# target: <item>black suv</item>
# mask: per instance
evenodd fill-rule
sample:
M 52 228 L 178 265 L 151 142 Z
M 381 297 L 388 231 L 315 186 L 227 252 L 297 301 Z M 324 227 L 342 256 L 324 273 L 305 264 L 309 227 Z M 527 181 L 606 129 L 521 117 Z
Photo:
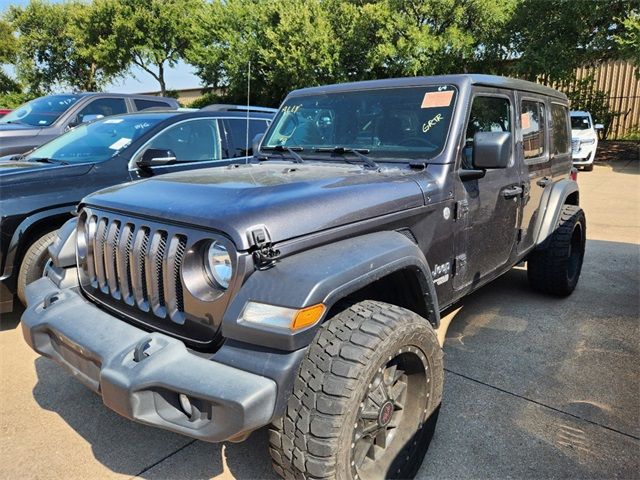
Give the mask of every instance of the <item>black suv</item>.
M 41 277 L 48 257 L 47 249 L 55 237 L 56 230 L 71 217 L 77 204 L 85 195 L 98 189 L 128 181 L 174 171 L 226 165 L 247 160 L 247 131 L 250 137 L 264 132 L 274 114 L 241 111 L 243 107 L 227 107 L 208 111 L 181 112 L 176 110 L 150 111 L 114 116 L 79 126 L 26 155 L 10 156 L 0 159 L 0 273 L 0 313 L 12 310 L 14 291 L 24 303 L 24 289 L 27 283 Z
M 175 99 L 162 97 L 143 95 L 102 93 L 74 93 L 70 94 L 57 94 L 37 98 L 17 108 L 0 119 L 0 156 L 23 153 L 43 144 L 72 128 L 83 123 L 104 117 L 153 108 L 176 109 L 180 106 Z
M 95 193 L 82 200 L 78 219 L 65 224 L 51 250 L 53 263 L 46 276 L 27 287 L 28 308 L 22 318 L 23 335 L 31 347 L 61 364 L 101 397 L 108 407 L 128 418 L 208 441 L 242 440 L 253 430 L 270 424 L 270 450 L 275 470 L 285 478 L 353 478 L 412 477 L 419 467 L 432 433 L 443 393 L 442 327 L 439 314 L 462 297 L 526 260 L 532 287 L 553 295 L 570 295 L 579 280 L 585 245 L 585 217 L 578 204 L 578 185 L 570 178 L 571 152 L 567 98 L 555 90 L 524 81 L 481 75 L 455 75 L 343 84 L 295 91 L 287 97 L 261 143 L 255 163 L 228 168 L 177 173 Z

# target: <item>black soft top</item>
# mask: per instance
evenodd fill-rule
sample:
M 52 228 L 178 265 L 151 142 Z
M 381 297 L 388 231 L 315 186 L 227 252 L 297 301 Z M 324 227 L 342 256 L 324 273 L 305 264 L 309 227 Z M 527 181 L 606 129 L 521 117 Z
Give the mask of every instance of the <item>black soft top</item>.
M 288 95 L 291 97 L 326 93 L 373 89 L 419 86 L 435 84 L 451 84 L 462 87 L 477 85 L 530 92 L 566 100 L 566 95 L 552 88 L 532 82 L 502 76 L 479 74 L 454 74 L 448 75 L 400 78 L 364 81 L 306 88 L 293 91 Z

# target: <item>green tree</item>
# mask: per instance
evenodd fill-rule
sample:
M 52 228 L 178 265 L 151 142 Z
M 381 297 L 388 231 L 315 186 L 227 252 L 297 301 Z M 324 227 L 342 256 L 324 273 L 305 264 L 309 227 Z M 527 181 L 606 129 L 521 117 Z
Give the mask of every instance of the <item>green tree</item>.
M 183 57 L 185 51 L 189 48 L 193 34 L 193 20 L 199 17 L 199 11 L 204 8 L 204 0 L 118 0 L 111 3 L 115 9 L 112 34 L 107 39 L 114 55 L 131 65 L 135 65 L 151 75 L 158 82 L 162 95 L 166 93 L 167 89 L 165 75 L 167 67 L 174 67 Z
M 640 77 L 640 8 L 630 12 L 627 18 L 619 19 L 623 27 L 621 33 L 613 37 L 616 44 L 619 50 L 621 58 L 628 60 L 634 64 L 636 68 L 636 75 Z
M 0 94 L 5 94 L 19 90 L 19 84 L 7 74 L 3 67 L 5 65 L 14 63 L 18 52 L 17 41 L 10 23 L 0 18 Z
M 571 77 L 575 68 L 622 57 L 621 49 L 615 39 L 621 35 L 624 37 L 627 27 L 624 20 L 637 4 L 637 0 L 579 0 L 520 0 L 511 20 L 503 31 L 497 33 L 493 42 L 487 43 L 487 48 L 494 56 L 492 64 L 486 64 L 493 70 L 533 80 L 540 79 L 547 83 L 566 80 Z
M 113 18 L 104 15 L 103 0 L 90 4 L 73 1 L 62 3 L 47 3 L 41 0 L 33 0 L 24 8 L 13 6 L 8 10 L 8 18 L 18 34 L 18 46 L 16 67 L 19 80 L 33 93 L 44 93 L 61 86 L 91 91 L 99 90 L 107 83 L 122 73 L 124 66 L 121 57 L 109 55 L 100 37 L 109 33 L 102 30 L 110 27 Z

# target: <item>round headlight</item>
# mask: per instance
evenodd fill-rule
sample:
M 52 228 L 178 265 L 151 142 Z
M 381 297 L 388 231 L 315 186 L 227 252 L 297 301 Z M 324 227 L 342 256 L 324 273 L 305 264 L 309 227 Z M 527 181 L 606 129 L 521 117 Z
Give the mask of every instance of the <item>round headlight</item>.
M 233 274 L 231 259 L 225 246 L 215 241 L 211 243 L 206 251 L 206 255 L 204 263 L 206 272 L 213 286 L 219 288 L 226 290 L 229 286 Z

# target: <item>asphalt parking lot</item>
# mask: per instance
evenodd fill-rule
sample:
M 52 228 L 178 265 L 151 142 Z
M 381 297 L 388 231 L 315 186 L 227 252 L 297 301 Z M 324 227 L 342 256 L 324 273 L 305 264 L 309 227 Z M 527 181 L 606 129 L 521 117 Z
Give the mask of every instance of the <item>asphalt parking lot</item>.
M 559 299 L 539 295 L 528 289 L 525 270 L 518 268 L 467 298 L 453 313 L 445 345 L 445 390 L 443 406 L 432 444 L 417 478 L 640 478 L 640 160 L 635 156 L 595 167 L 593 172 L 580 172 L 581 202 L 587 214 L 587 250 L 581 281 L 571 298 Z M 102 478 L 121 477 L 164 478 L 273 478 L 266 446 L 266 431 L 255 432 L 244 444 L 208 444 L 129 422 L 105 408 L 97 397 L 48 360 L 40 358 L 23 343 L 16 313 L 1 318 L 0 345 L 0 478 Z

